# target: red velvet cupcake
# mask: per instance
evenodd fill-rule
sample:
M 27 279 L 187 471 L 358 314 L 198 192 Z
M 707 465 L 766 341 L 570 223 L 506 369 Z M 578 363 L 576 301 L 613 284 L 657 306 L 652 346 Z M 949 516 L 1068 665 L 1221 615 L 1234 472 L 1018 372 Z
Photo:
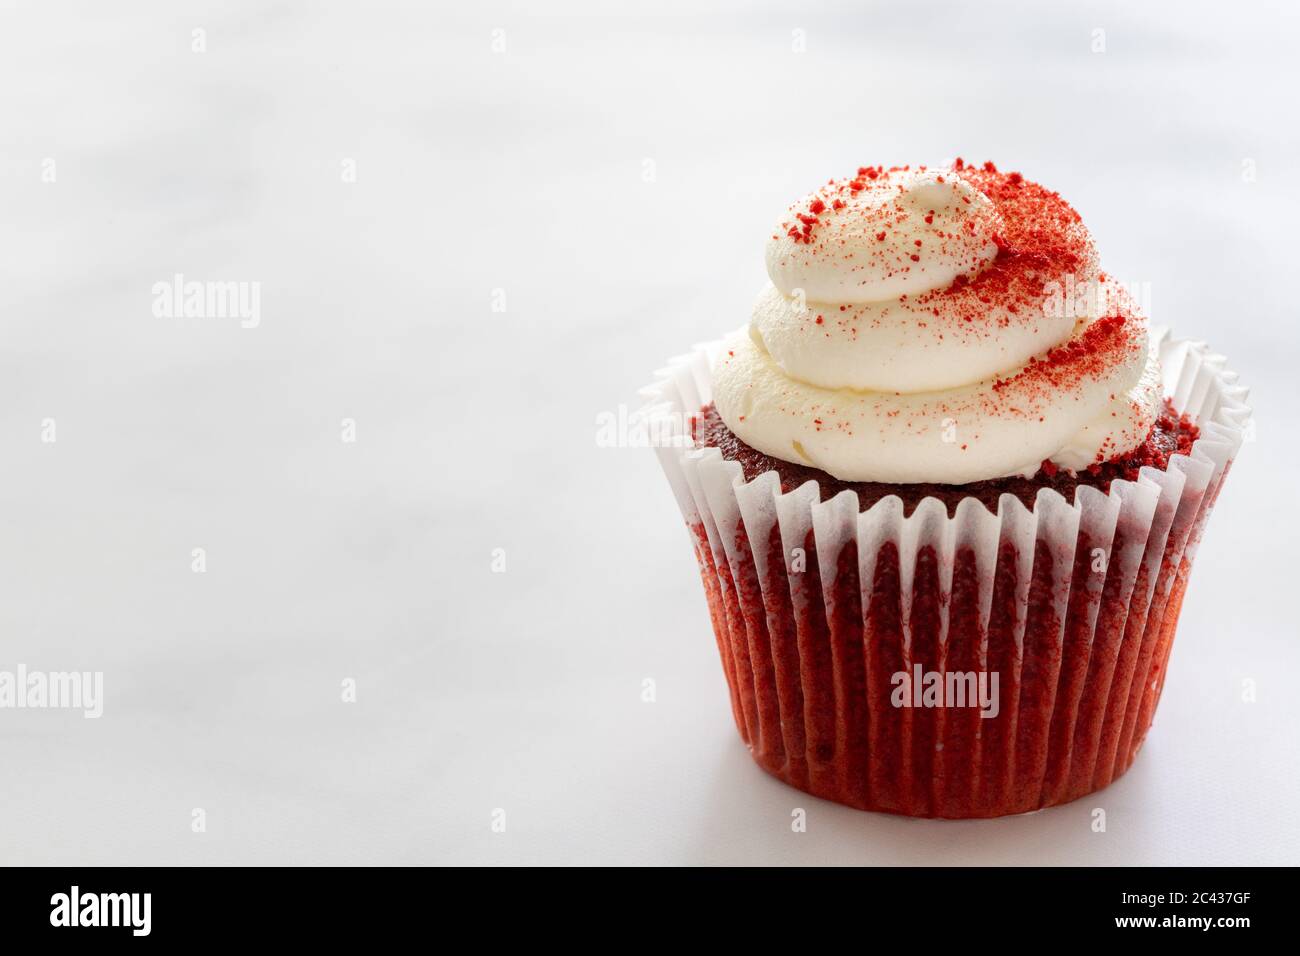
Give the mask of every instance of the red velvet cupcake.
M 1152 333 L 1125 288 L 1099 270 L 1095 248 L 1077 213 L 1056 194 L 989 164 L 976 168 L 959 161 L 939 169 L 862 167 L 853 178 L 834 180 L 790 208 L 767 243 L 768 287 L 760 294 L 749 327 L 673 361 L 647 390 L 643 415 L 692 537 L 739 732 L 761 767 L 795 787 L 854 807 L 927 817 L 990 817 L 1050 807 L 1105 787 L 1130 766 L 1154 717 L 1193 555 L 1248 418 L 1244 390 L 1204 346 Z

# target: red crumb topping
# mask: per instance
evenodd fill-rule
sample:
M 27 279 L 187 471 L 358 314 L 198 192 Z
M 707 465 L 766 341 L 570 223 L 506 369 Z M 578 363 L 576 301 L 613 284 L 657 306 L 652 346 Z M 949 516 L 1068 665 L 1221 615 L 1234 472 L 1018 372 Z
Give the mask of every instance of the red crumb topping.
M 998 250 L 996 258 L 971 277 L 961 276 L 949 286 L 912 297 L 910 310 L 926 312 L 961 330 L 962 335 L 992 335 L 1013 322 L 1030 324 L 1041 312 L 1046 285 L 1096 275 L 1096 252 L 1077 212 L 1057 193 L 1029 181 L 1017 172 L 1000 172 L 991 161 L 974 167 L 959 158 L 953 164 L 953 172 L 988 197 L 1002 219 L 1001 229 L 988 237 Z M 851 179 L 831 180 L 809 199 L 803 208 L 795 207 L 781 228 L 809 256 L 827 259 L 853 259 L 832 230 L 818 230 L 830 216 L 847 215 L 845 199 L 856 195 L 886 173 L 909 171 L 912 167 L 862 166 Z M 940 243 L 953 235 L 934 224 L 934 210 L 902 211 L 892 222 L 898 226 L 906 215 L 918 215 Z M 902 258 L 904 271 L 921 262 L 922 249 Z M 974 214 L 957 227 L 973 233 L 978 229 Z M 888 237 L 889 229 L 877 229 L 871 233 L 881 243 Z M 845 320 L 850 323 L 859 321 L 856 309 Z M 851 271 L 857 264 L 845 261 Z
M 1087 379 L 1099 379 L 1115 366 L 1125 353 L 1140 348 L 1142 329 L 1130 326 L 1131 316 L 1115 315 L 1098 319 L 1086 328 L 1082 334 L 1053 349 L 1041 358 L 1031 360 L 1012 377 L 995 381 L 992 387 L 997 392 L 1015 388 L 1028 388 L 1035 392 L 1066 390 Z

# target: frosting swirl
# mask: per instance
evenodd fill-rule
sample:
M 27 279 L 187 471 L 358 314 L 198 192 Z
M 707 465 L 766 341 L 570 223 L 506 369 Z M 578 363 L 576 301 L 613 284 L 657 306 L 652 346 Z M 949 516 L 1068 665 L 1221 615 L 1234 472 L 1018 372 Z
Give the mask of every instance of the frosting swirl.
M 1075 211 L 1056 194 L 988 164 L 978 169 L 958 162 L 940 169 L 862 167 L 855 177 L 832 182 L 791 206 L 766 246 L 770 285 L 759 295 L 749 328 L 730 336 L 714 370 L 714 399 L 718 412 L 737 437 L 766 454 L 817 467 L 842 480 L 957 484 L 1018 474 L 1033 476 L 1045 460 L 1075 471 L 1120 455 L 1142 444 L 1160 405 L 1159 370 L 1149 352 L 1145 323 L 1119 285 L 1100 272 L 1092 239 Z

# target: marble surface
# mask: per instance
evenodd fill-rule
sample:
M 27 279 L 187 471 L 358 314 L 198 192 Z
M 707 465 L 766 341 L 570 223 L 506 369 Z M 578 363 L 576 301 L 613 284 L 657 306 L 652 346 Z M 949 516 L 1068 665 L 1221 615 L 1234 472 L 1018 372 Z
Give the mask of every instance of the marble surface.
M 924 15 L 905 5 L 644 2 L 616 15 L 598 4 L 144 3 L 117 10 L 89 2 L 3 4 L 0 25 L 0 667 L 103 672 L 103 717 L 62 710 L 0 710 L 0 863 L 1298 864 L 1296 513 L 1275 500 L 1293 494 L 1296 453 L 1297 80 L 1294 8 L 1256 4 L 931 4 Z M 1133 771 L 1098 797 L 1032 816 L 988 822 L 927 822 L 858 813 L 789 790 L 754 767 L 735 734 L 689 543 L 651 453 L 597 445 L 597 416 L 619 412 L 666 357 L 742 323 L 762 280 L 762 237 L 787 200 L 861 162 L 933 161 L 956 155 L 1008 165 L 1063 191 L 1091 224 L 1111 273 L 1148 286 L 1155 319 L 1222 349 L 1251 387 L 1258 432 L 1237 463 L 1200 552 L 1157 722 Z M 158 317 L 152 288 L 174 276 L 260 284 L 260 319 Z M 1090 830 L 1095 805 L 1108 809 L 1107 832 Z M 807 810 L 807 833 L 791 832 L 792 808 Z

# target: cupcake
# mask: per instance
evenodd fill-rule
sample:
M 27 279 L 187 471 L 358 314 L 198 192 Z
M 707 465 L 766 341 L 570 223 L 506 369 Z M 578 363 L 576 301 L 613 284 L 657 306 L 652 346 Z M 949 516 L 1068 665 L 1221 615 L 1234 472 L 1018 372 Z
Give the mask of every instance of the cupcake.
M 1051 807 L 1106 787 L 1131 765 L 1153 720 L 1195 551 L 1250 414 L 1235 378 L 1206 346 L 1150 330 L 1132 291 L 1104 272 L 1082 218 L 1058 194 L 988 163 L 974 167 L 959 159 L 944 167 L 865 167 L 804 197 L 786 211 L 766 242 L 767 284 L 744 328 L 671 361 L 644 393 L 642 413 L 693 542 L 738 732 L 760 767 L 794 787 L 857 808 L 926 817 L 991 817 Z

